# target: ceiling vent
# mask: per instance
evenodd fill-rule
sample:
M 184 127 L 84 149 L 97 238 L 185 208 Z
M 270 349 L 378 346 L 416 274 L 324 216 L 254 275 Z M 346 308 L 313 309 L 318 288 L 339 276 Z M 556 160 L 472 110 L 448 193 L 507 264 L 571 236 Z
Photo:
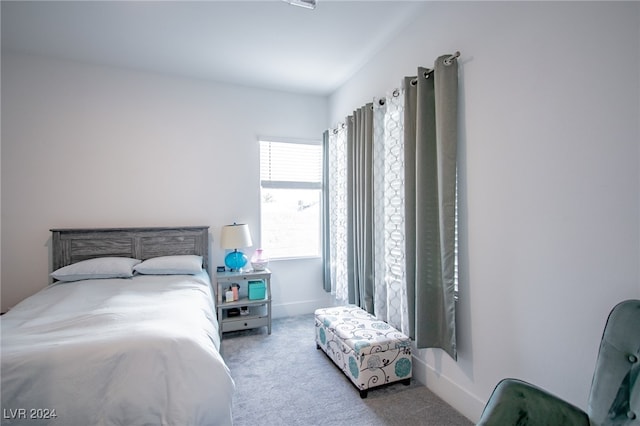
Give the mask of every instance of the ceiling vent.
M 282 0 L 292 5 L 303 7 L 309 9 L 315 9 L 316 5 L 316 0 Z

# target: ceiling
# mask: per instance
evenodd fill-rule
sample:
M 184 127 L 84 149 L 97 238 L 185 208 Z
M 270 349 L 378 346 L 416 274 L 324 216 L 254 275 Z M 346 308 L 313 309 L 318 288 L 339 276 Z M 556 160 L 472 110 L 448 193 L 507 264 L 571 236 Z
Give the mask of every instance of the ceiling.
M 2 0 L 2 50 L 42 55 L 94 64 L 112 66 L 305 94 L 328 95 L 348 79 L 399 31 L 425 3 L 420 1 L 353 1 L 319 0 L 315 11 L 294 6 L 279 0 L 231 1 L 10 1 Z

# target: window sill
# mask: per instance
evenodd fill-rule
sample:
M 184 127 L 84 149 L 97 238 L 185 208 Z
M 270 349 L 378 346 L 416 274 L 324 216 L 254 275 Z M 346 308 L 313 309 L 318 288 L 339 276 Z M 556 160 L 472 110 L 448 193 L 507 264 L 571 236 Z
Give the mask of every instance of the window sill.
M 322 260 L 322 256 L 317 255 L 319 256 L 310 256 L 290 257 L 286 257 L 270 258 L 269 260 L 270 262 L 289 261 L 307 260 L 318 259 Z

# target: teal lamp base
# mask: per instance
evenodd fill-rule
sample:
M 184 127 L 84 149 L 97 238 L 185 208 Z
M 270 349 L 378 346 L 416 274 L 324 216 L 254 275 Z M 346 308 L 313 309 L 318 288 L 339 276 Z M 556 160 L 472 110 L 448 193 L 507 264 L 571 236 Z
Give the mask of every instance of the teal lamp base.
M 225 265 L 232 271 L 239 271 L 247 264 L 248 260 L 247 256 L 240 252 L 236 250 L 228 254 L 225 258 Z

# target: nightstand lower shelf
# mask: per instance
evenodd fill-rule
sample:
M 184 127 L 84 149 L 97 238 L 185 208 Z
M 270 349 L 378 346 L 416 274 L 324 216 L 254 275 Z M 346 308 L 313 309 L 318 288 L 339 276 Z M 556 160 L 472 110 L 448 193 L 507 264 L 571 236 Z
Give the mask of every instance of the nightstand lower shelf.
M 217 307 L 217 311 L 220 339 L 224 332 L 228 332 L 244 330 L 262 327 L 267 327 L 268 334 L 271 334 L 271 291 L 270 284 L 271 272 L 267 270 L 263 271 L 235 272 L 216 273 Z M 264 289 L 264 299 L 250 299 L 248 293 L 249 283 L 256 280 L 263 280 L 265 284 Z M 239 299 L 235 301 L 225 302 L 222 297 L 223 292 L 234 284 L 239 284 Z M 229 315 L 229 312 L 234 311 L 237 313 L 243 310 L 247 310 L 249 314 L 241 315 Z

